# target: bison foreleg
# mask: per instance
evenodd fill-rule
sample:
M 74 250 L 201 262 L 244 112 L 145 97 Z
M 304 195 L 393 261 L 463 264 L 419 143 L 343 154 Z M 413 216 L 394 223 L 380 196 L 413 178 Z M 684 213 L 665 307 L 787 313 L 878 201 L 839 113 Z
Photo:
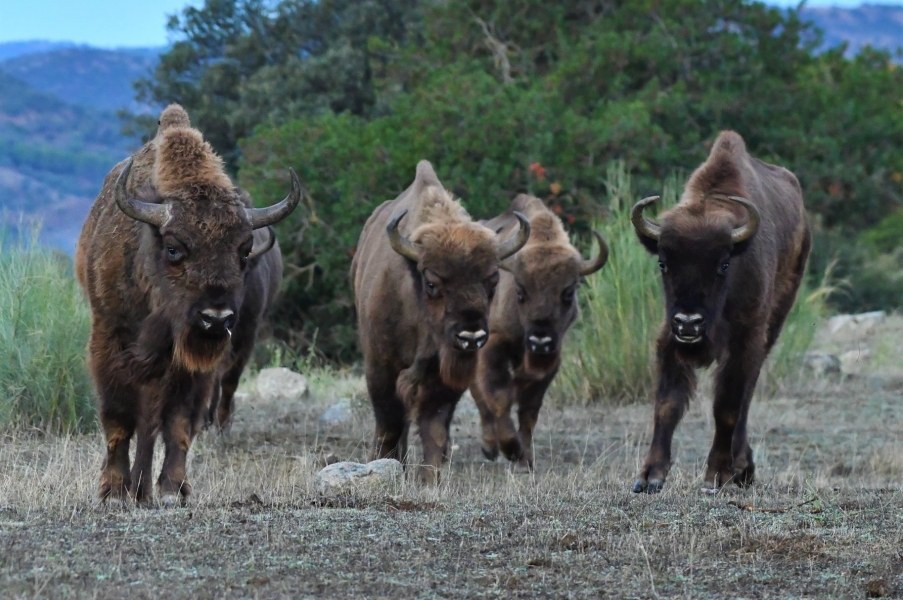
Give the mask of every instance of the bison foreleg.
M 649 451 L 643 467 L 638 475 L 632 488 L 634 492 L 658 493 L 663 487 L 671 466 L 671 454 L 673 434 L 688 406 L 696 384 L 696 377 L 692 367 L 677 360 L 672 349 L 666 346 L 659 352 L 659 381 L 656 393 L 653 436 Z
M 168 407 L 164 413 L 162 432 L 165 449 L 165 456 L 158 483 L 161 502 L 166 506 L 173 506 L 184 501 L 191 493 L 191 486 L 187 478 L 186 465 L 188 452 L 194 438 L 197 434 L 217 375 L 210 373 L 206 374 L 196 373 L 190 377 L 190 382 L 186 388 L 184 379 L 173 387 Z
M 745 352 L 732 354 L 716 373 L 715 394 L 713 408 L 716 429 L 712 446 L 707 461 L 706 484 L 717 488 L 731 481 L 740 486 L 751 485 L 754 481 L 755 468 L 752 450 L 748 442 L 747 429 L 748 412 L 764 356 L 763 344 L 745 343 Z
M 523 454 L 518 466 L 534 471 L 533 433 L 538 420 L 538 415 L 542 405 L 545 394 L 554 377 L 554 372 L 541 380 L 528 383 L 520 392 L 517 400 L 518 406 L 519 436 L 520 444 L 523 450 Z

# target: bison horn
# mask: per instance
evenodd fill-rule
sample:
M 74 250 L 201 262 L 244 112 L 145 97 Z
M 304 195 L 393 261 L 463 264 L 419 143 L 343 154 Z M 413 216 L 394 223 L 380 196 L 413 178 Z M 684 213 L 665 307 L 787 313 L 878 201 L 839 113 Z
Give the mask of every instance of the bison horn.
M 420 258 L 420 253 L 416 246 L 407 238 L 401 235 L 398 230 L 398 226 L 403 217 L 407 214 L 408 210 L 404 210 L 391 219 L 386 228 L 391 247 L 399 254 L 415 262 L 419 262 Z
M 127 191 L 127 183 L 133 162 L 130 158 L 118 176 L 114 190 L 114 198 L 121 211 L 128 216 L 138 221 L 150 224 L 160 228 L 171 218 L 171 208 L 167 205 L 144 202 L 131 197 Z
M 601 269 L 607 262 L 609 255 L 609 248 L 601 234 L 596 231 L 592 231 L 599 244 L 599 251 L 595 258 L 591 260 L 583 260 L 580 269 L 580 276 L 587 276 Z
M 636 203 L 631 210 L 630 218 L 637 233 L 642 236 L 655 241 L 659 240 L 661 233 L 661 226 L 646 218 L 642 213 L 646 207 L 655 203 L 659 200 L 660 196 L 652 196 L 643 199 Z
M 761 219 L 761 215 L 758 207 L 748 200 L 744 198 L 735 196 L 729 196 L 728 199 L 744 206 L 748 212 L 748 220 L 746 224 L 740 227 L 733 229 L 731 237 L 733 243 L 736 244 L 749 240 L 757 232 Z
M 531 231 L 531 226 L 529 220 L 521 212 L 515 211 L 513 213 L 518 220 L 520 225 L 517 232 L 499 244 L 497 251 L 498 260 L 503 260 L 513 255 L 524 246 L 529 238 Z
M 248 257 L 249 260 L 254 260 L 267 252 L 274 247 L 276 240 L 275 232 L 272 226 L 267 226 L 267 240 L 259 244 L 256 241 Z
M 277 204 L 265 208 L 255 209 L 246 209 L 246 213 L 253 229 L 258 229 L 276 224 L 285 218 L 293 211 L 300 201 L 301 197 L 301 185 L 297 175 L 294 170 L 290 168 L 290 172 L 292 185 L 291 190 L 288 196 Z

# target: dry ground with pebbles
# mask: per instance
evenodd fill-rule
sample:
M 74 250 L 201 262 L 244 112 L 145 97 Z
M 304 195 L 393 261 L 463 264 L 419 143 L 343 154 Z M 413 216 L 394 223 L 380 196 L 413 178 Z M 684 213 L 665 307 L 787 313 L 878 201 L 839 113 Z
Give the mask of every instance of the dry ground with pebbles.
M 868 377 L 810 382 L 756 398 L 750 422 L 760 481 L 750 490 L 727 489 L 716 496 L 700 493 L 703 464 L 713 430 L 708 389 L 702 389 L 674 440 L 676 463 L 664 492 L 657 496 L 633 495 L 629 490 L 651 435 L 651 408 L 647 403 L 615 408 L 546 408 L 541 416 L 537 439 L 538 472 L 533 476 L 511 472 L 505 463 L 486 463 L 479 450 L 477 416 L 465 404 L 453 423 L 454 451 L 440 487 L 434 489 L 408 484 L 391 497 L 324 503 L 317 499 L 313 479 L 329 453 L 341 459 L 364 460 L 372 425 L 359 378 L 315 380 L 311 399 L 292 405 L 269 406 L 245 399 L 230 437 L 203 434 L 193 449 L 190 468 L 195 494 L 188 508 L 108 510 L 93 500 L 102 450 L 101 436 L 45 437 L 17 431 L 0 436 L 0 597 L 174 598 L 371 597 L 395 598 L 572 597 L 826 598 L 880 596 L 903 597 L 903 402 L 897 379 Z M 355 395 L 353 421 L 327 432 L 317 431 L 317 417 L 340 396 Z

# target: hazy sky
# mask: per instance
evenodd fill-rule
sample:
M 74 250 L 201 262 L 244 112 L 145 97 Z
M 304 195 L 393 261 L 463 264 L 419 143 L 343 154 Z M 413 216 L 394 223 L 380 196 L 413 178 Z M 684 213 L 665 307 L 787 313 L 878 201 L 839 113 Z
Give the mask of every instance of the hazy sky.
M 158 46 L 167 43 L 165 24 L 168 15 L 175 13 L 188 4 L 201 5 L 201 0 L 0 0 L 0 42 L 31 40 L 70 41 L 104 47 L 131 46 Z M 808 6 L 858 6 L 863 0 L 809 0 Z M 795 6 L 799 2 L 792 0 L 771 0 L 772 5 Z M 903 4 L 903 0 L 884 0 L 888 4 Z M 882 0 L 871 0 L 881 4 Z

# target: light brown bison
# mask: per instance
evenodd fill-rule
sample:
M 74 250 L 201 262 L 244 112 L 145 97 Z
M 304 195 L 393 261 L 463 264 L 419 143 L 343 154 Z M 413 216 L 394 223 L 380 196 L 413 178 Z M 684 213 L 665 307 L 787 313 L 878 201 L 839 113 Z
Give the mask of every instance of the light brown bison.
M 425 478 L 435 480 L 448 447 L 449 426 L 456 403 L 473 380 L 479 350 L 487 340 L 489 305 L 499 278 L 498 263 L 515 252 L 528 240 L 529 223 L 520 215 L 520 229 L 502 241 L 491 230 L 475 222 L 441 185 L 430 163 L 420 161 L 413 184 L 397 198 L 379 206 L 365 224 L 351 267 L 351 272 L 368 388 L 376 421 L 372 456 L 406 459 L 408 428 L 413 421 L 418 426 L 423 447 L 423 462 L 430 467 Z
M 666 319 L 658 339 L 657 354 L 659 376 L 655 402 L 654 433 L 647 459 L 634 484 L 633 491 L 653 493 L 661 490 L 671 465 L 672 435 L 696 387 L 695 368 L 718 362 L 714 399 L 715 437 L 707 461 L 706 483 L 718 488 L 731 481 L 742 487 L 753 483 L 755 468 L 747 434 L 748 410 L 762 364 L 778 337 L 802 281 L 811 243 L 799 182 L 789 170 L 751 158 L 740 135 L 728 131 L 720 133 L 706 162 L 693 173 L 678 204 L 653 222 L 641 214 L 657 197 L 644 199 L 633 207 L 631 218 L 642 245 L 658 257 L 664 289 Z
M 536 197 L 521 195 L 514 199 L 508 212 L 484 224 L 491 229 L 504 233 L 517 227 L 515 212 L 522 212 L 530 220 L 531 232 L 527 245 L 501 265 L 502 272 L 499 285 L 490 310 L 489 341 L 480 352 L 476 378 L 470 388 L 481 416 L 484 456 L 494 461 L 500 451 L 510 460 L 533 469 L 532 437 L 546 390 L 553 380 L 560 366 L 560 354 L 564 336 L 578 315 L 576 293 L 581 277 L 590 275 L 603 267 L 608 257 L 608 247 L 600 234 L 595 234 L 600 246 L 596 257 L 586 261 L 572 245 L 559 218 Z M 515 429 L 510 413 L 514 404 L 518 405 L 519 430 Z
M 191 125 L 183 108 L 173 105 L 164 110 L 156 137 L 111 171 L 85 223 L 76 249 L 77 276 L 87 295 L 93 315 L 88 360 L 99 394 L 99 415 L 108 444 L 100 482 L 100 497 L 124 501 L 129 494 L 138 501 L 151 500 L 153 447 L 161 431 L 166 453 L 158 483 L 163 502 L 168 505 L 186 497 L 192 491 L 186 477 L 185 458 L 219 379 L 244 302 L 248 271 L 274 243 L 267 232 L 254 233 L 285 218 L 300 200 L 300 185 L 292 172 L 292 192 L 286 199 L 266 209 L 252 209 L 245 194 L 231 183 L 218 156 Z M 137 435 L 135 463 L 129 470 L 129 443 Z

